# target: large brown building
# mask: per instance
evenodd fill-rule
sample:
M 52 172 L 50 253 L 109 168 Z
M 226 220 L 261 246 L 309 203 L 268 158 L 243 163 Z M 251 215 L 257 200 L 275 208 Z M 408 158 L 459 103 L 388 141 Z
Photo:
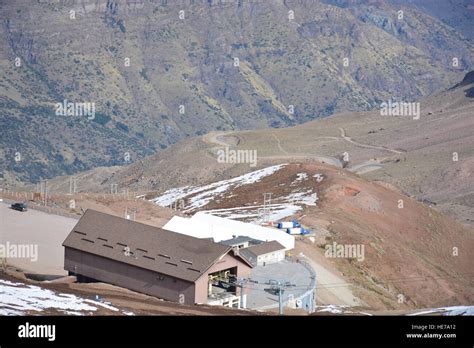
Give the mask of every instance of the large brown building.
M 230 247 L 128 220 L 88 209 L 84 214 L 63 243 L 65 250 L 65 269 L 71 274 L 77 275 L 79 279 L 89 279 L 105 282 L 168 300 L 188 304 L 218 304 L 236 307 L 240 305 L 240 288 L 233 285 L 237 279 L 248 277 L 252 265 L 232 251 Z

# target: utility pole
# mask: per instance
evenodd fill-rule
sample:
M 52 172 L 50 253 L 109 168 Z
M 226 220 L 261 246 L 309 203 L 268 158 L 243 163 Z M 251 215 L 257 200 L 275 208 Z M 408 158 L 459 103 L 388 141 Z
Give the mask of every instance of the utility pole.
M 44 205 L 47 206 L 48 194 L 48 190 L 47 185 L 48 181 L 46 179 L 45 182 L 45 201 Z
M 125 219 L 135 221 L 136 219 L 136 214 L 137 210 L 138 209 L 134 208 L 130 210 L 130 215 L 129 212 L 128 207 L 126 207 L 125 210 Z
M 238 285 L 235 286 L 238 286 L 240 289 L 240 307 L 241 309 L 246 307 L 246 306 L 244 307 L 244 287 L 243 287 L 245 280 L 244 278 L 241 278 L 239 281 Z
M 70 177 L 69 193 L 72 194 L 72 193 L 76 193 L 77 185 L 77 177 L 73 176 L 74 177 Z
M 247 308 L 243 306 L 244 302 L 244 285 L 248 280 L 249 279 L 241 278 L 237 281 L 237 276 L 235 275 L 230 275 L 231 280 L 225 282 L 228 284 L 237 288 L 240 288 L 240 292 L 239 309 L 245 308 Z
M 268 222 L 269 214 L 269 207 L 271 204 L 272 197 L 272 193 L 264 193 L 263 196 L 264 196 L 264 200 L 262 216 L 262 222 Z
M 45 207 L 47 204 L 47 180 L 45 179 L 41 179 L 40 182 L 40 193 L 43 199 L 43 203 Z
M 279 314 L 282 315 L 283 315 L 283 301 L 282 296 L 284 292 L 283 288 L 280 282 L 278 284 L 278 288 L 279 304 Z
M 285 288 L 296 286 L 295 284 L 289 282 L 289 281 L 286 282 L 280 281 L 271 280 L 265 283 L 271 285 L 271 287 L 263 290 L 269 292 L 274 295 L 278 295 L 279 310 L 279 314 L 281 315 L 285 314 L 283 312 L 283 295 L 285 291 Z

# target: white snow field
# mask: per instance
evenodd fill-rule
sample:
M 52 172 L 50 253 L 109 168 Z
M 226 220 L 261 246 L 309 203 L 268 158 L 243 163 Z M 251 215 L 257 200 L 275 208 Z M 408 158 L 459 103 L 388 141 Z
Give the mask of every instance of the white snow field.
M 118 308 L 113 307 L 109 302 L 101 302 L 89 299 L 85 299 L 72 294 L 68 294 L 56 293 L 48 289 L 44 289 L 38 286 L 4 280 L 0 279 L 0 315 L 8 316 L 13 315 L 22 315 L 41 314 L 45 311 L 55 311 L 69 315 L 87 315 L 98 310 L 99 306 L 115 312 L 121 312 Z M 126 315 L 133 315 L 133 313 L 127 312 L 122 313 Z

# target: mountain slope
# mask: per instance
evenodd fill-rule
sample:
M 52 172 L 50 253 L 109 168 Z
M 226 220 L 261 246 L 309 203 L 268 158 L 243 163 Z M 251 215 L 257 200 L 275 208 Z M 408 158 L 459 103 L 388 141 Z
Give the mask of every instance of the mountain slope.
M 474 63 L 473 44 L 452 28 L 414 6 L 403 6 L 404 20 L 397 20 L 397 11 L 402 7 L 388 1 L 362 2 L 356 7 L 338 7 L 315 1 L 106 1 L 78 0 L 65 3 L 45 0 L 36 3 L 0 1 L 0 90 L 1 140 L 0 169 L 9 171 L 14 179 L 37 181 L 41 178 L 73 173 L 99 166 L 126 165 L 190 136 L 201 135 L 212 130 L 233 130 L 288 126 L 346 110 L 352 111 L 369 110 L 388 98 L 410 100 L 450 86 Z M 55 105 L 65 100 L 77 103 L 95 103 L 96 114 L 93 119 L 82 116 L 56 116 Z M 459 57 L 459 65 L 453 68 L 452 57 Z M 288 20 L 289 11 L 294 11 L 295 19 Z M 21 161 L 15 161 L 17 151 L 21 154 Z M 184 19 L 178 16 L 183 9 Z
M 95 192 L 110 192 L 110 184 L 118 184 L 121 189 L 125 188 L 150 194 L 163 192 L 171 188 L 190 185 L 199 185 L 229 178 L 246 173 L 252 168 L 249 163 L 219 163 L 218 152 L 227 148 L 234 151 L 245 150 L 255 151 L 257 155 L 257 165 L 256 169 L 275 164 L 291 162 L 323 162 L 339 167 L 345 166 L 350 170 L 368 178 L 388 184 L 410 196 L 431 205 L 465 223 L 473 225 L 474 207 L 472 188 L 474 184 L 472 174 L 474 166 L 474 125 L 472 118 L 474 103 L 472 92 L 474 86 L 473 73 L 468 73 L 464 80 L 448 90 L 420 100 L 420 118 L 382 116 L 380 112 L 344 113 L 292 127 L 251 131 L 211 133 L 204 136 L 187 139 L 157 154 L 125 167 L 101 168 L 81 173 L 77 176 L 80 190 Z M 70 177 L 58 177 L 50 182 L 51 191 L 68 192 Z M 348 156 L 344 162 L 344 153 Z
M 474 236 L 471 230 L 430 208 L 384 186 L 362 178 L 345 170 L 321 164 L 299 164 L 295 163 L 270 167 L 228 180 L 195 187 L 176 188 L 152 199 L 157 203 L 164 206 L 174 204 L 187 214 L 205 210 L 211 214 L 261 223 L 264 193 L 272 193 L 271 204 L 267 204 L 269 221 L 296 218 L 314 233 L 312 237 L 298 237 L 293 255 L 301 253 L 324 266 L 324 258 L 344 275 L 345 284 L 330 284 L 319 274 L 317 295 L 320 303 L 325 291 L 337 286 L 349 288 L 372 309 L 384 310 L 391 309 L 423 308 L 431 306 L 448 306 L 473 303 L 474 298 L 472 264 L 470 252 L 474 246 Z M 365 247 L 362 259 L 342 257 L 329 259 L 325 253 L 326 245 L 360 245 Z

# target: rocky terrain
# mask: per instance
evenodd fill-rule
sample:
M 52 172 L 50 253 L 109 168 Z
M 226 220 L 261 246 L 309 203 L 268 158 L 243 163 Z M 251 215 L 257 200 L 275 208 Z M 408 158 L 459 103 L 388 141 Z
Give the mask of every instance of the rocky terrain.
M 312 234 L 299 237 L 291 254 L 311 262 L 318 275 L 318 304 L 347 306 L 338 308 L 320 308 L 320 312 L 353 312 L 352 299 L 357 298 L 357 311 L 410 313 L 421 309 L 437 313 L 446 307 L 470 305 L 474 299 L 472 271 L 474 188 L 474 71 L 474 56 L 472 4 L 463 0 L 448 0 L 441 6 L 430 0 L 281 0 L 275 1 L 245 0 L 140 0 L 0 1 L 0 195 L 6 201 L 23 201 L 47 213 L 78 216 L 90 208 L 161 227 L 174 215 L 187 216 L 201 211 L 260 224 L 295 218 Z M 228 314 L 225 310 L 180 307 L 102 285 L 47 284 L 40 290 L 21 274 L 0 274 L 0 285 L 15 303 L 17 290 L 29 301 L 32 292 L 47 290 L 42 296 L 68 297 L 83 310 L 112 315 L 113 310 L 84 299 L 94 293 L 100 293 L 122 314 Z M 325 257 L 326 244 L 364 245 L 364 259 Z M 60 115 L 57 103 L 92 103 L 94 113 L 78 115 Z M 9 304 L 3 311 L 14 310 L 60 314 L 55 308 L 12 308 Z M 264 194 L 272 193 L 272 202 L 264 206 Z M 45 185 L 48 193 L 47 207 L 43 206 Z M 271 209 L 265 221 L 262 208 Z
M 158 204 L 183 201 L 183 212 L 207 211 L 208 213 L 222 216 L 231 213 L 233 219 L 262 222 L 263 193 L 272 193 L 271 204 L 267 205 L 269 221 L 296 218 L 313 233 L 312 237 L 298 237 L 294 254 L 302 253 L 319 264 L 332 269 L 337 268 L 347 283 L 330 284 L 320 272 L 318 298 L 323 299 L 325 290 L 335 287 L 349 287 L 371 310 L 421 308 L 432 306 L 449 306 L 471 303 L 474 298 L 472 266 L 470 251 L 474 246 L 473 230 L 462 225 L 417 201 L 391 189 L 343 169 L 321 164 L 287 164 L 247 174 L 245 180 L 241 177 L 200 187 L 169 191 L 153 200 Z M 343 258 L 328 259 L 324 247 L 333 243 L 344 245 L 364 245 L 365 255 L 363 260 Z M 282 205 L 286 207 L 286 216 L 281 209 Z M 400 294 L 405 299 L 399 303 Z
M 365 178 L 344 168 L 312 161 L 304 163 L 289 163 L 262 168 L 228 180 L 212 181 L 206 184 L 172 188 L 159 194 L 148 193 L 148 200 L 128 198 L 120 194 L 96 194 L 50 195 L 51 205 L 67 210 L 69 199 L 75 199 L 77 211 L 91 208 L 121 216 L 126 208 L 137 221 L 161 227 L 176 213 L 184 217 L 200 211 L 224 217 L 258 223 L 297 219 L 311 234 L 296 237 L 295 249 L 289 253 L 296 257 L 303 258 L 318 271 L 317 297 L 321 312 L 341 313 L 404 314 L 428 308 L 469 305 L 474 298 L 471 251 L 474 246 L 473 230 L 421 202 L 409 197 L 384 183 Z M 326 247 L 335 243 L 339 245 L 356 245 L 365 247 L 362 257 L 327 257 Z M 94 287 L 90 289 L 81 285 L 72 285 L 68 288 L 82 292 L 97 291 L 115 304 L 118 289 Z M 265 193 L 272 193 L 271 202 L 267 204 L 267 220 L 262 218 Z M 136 307 L 135 296 L 130 296 L 122 302 L 128 309 Z M 342 300 L 348 295 L 358 302 Z M 335 308 L 326 308 L 327 305 L 340 305 Z M 171 304 L 168 310 L 174 310 Z
M 369 110 L 390 99 L 411 101 L 451 86 L 474 64 L 473 44 L 467 28 L 472 28 L 471 8 L 463 1 L 450 0 L 441 10 L 437 1 L 300 1 L 214 0 L 144 1 L 79 0 L 69 1 L 41 0 L 36 2 L 0 1 L 0 167 L 6 182 L 30 181 L 77 173 L 99 166 L 128 165 L 181 140 L 213 131 L 286 127 L 341 112 Z M 62 116 L 56 114 L 56 104 L 65 102 L 94 104 L 94 116 Z
M 420 99 L 420 116 L 418 120 L 405 116 L 381 116 L 380 111 L 357 113 L 343 113 L 297 126 L 286 128 L 250 131 L 210 133 L 204 136 L 187 139 L 157 154 L 125 167 L 99 168 L 77 175 L 79 189 L 84 192 L 110 192 L 111 184 L 117 184 L 120 191 L 126 189 L 153 197 L 169 189 L 189 185 L 200 185 L 218 180 L 228 179 L 262 167 L 283 162 L 306 163 L 323 162 L 339 167 L 345 167 L 355 173 L 382 183 L 441 211 L 466 224 L 473 226 L 474 206 L 472 189 L 473 185 L 473 163 L 474 125 L 472 121 L 474 74 L 470 73 L 451 88 L 431 96 Z M 218 163 L 217 151 L 227 148 L 235 150 L 249 150 L 257 152 L 257 168 L 252 168 L 249 163 Z M 68 192 L 70 177 L 59 177 L 50 181 L 51 192 Z

